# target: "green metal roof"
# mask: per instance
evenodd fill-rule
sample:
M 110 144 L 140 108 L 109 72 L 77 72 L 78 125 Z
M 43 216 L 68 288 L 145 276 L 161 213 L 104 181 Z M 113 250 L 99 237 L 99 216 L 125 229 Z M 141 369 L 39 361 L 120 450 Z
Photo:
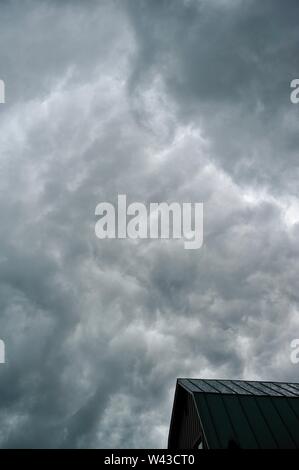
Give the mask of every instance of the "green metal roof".
M 198 419 L 208 448 L 217 449 L 232 447 L 249 448 L 265 448 L 269 449 L 282 448 L 299 448 L 299 384 L 288 383 L 218 380 L 179 379 L 176 386 L 184 389 L 185 393 L 192 396 L 197 412 Z M 175 415 L 179 413 L 176 407 L 182 406 L 182 400 L 179 405 L 174 405 L 170 439 L 181 425 Z

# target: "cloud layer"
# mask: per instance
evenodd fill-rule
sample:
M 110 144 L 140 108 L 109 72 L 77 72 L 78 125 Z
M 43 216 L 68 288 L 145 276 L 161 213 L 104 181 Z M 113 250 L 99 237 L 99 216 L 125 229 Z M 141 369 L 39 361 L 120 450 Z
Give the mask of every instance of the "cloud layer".
M 297 74 L 299 2 L 257 1 L 202 0 L 100 1 L 44 1 L 25 0 L 21 5 L 13 0 L 0 3 L 0 61 L 2 78 L 6 81 L 6 105 L 0 108 L 1 193 L 0 270 L 0 336 L 6 342 L 7 364 L 0 367 L 0 447 L 77 447 L 165 447 L 176 378 L 180 376 L 296 380 L 299 371 L 290 361 L 290 341 L 298 335 L 299 216 L 297 147 L 298 139 L 298 108 L 290 103 L 289 83 Z M 98 240 L 94 233 L 94 209 L 100 201 L 115 202 L 120 193 L 127 194 L 129 202 L 189 201 L 205 203 L 204 247 L 197 252 L 187 251 L 179 241 Z

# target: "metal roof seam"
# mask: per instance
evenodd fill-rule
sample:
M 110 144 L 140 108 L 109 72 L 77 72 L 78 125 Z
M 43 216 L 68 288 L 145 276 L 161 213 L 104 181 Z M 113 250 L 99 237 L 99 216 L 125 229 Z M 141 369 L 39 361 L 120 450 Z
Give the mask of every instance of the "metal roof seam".
M 277 386 L 285 391 L 286 391 L 290 393 L 295 397 L 299 397 L 299 391 L 296 390 L 297 393 L 295 393 L 295 388 L 290 385 L 291 384 L 287 384 L 283 383 L 285 384 L 278 383 L 274 382 L 276 383 L 272 383 Z M 289 390 L 285 387 L 288 386 L 288 387 L 293 389 L 294 390 Z
M 273 400 L 273 397 L 270 397 L 270 400 L 275 409 L 281 420 L 291 440 L 295 446 L 295 448 L 298 448 L 296 443 L 292 435 L 289 430 L 288 426 L 286 425 L 285 421 L 282 416 L 279 410 L 276 405 L 275 400 Z
M 189 382 L 196 387 L 197 387 L 198 391 L 200 392 L 204 392 L 204 391 L 197 382 L 198 381 L 196 381 L 192 379 L 188 379 L 188 383 Z M 194 393 L 196 393 L 195 391 Z
M 268 392 L 264 390 L 262 390 L 255 385 L 251 382 L 245 381 L 246 384 L 251 387 L 255 389 L 258 393 L 263 395 L 264 396 L 269 396 L 269 392 Z M 255 384 L 257 383 L 261 384 L 259 382 L 255 382 Z
M 207 385 L 214 389 L 215 391 L 216 389 L 216 393 L 221 393 L 217 388 L 210 383 L 210 381 L 203 379 L 201 379 L 202 381 L 203 382 Z
M 205 394 L 204 393 L 203 397 L 206 404 L 206 407 L 207 409 L 212 423 L 218 443 L 218 448 L 220 447 L 220 443 L 221 441 L 218 433 L 217 428 L 214 421 L 213 416 L 211 412 L 210 407 L 206 398 Z
M 299 384 L 290 383 L 286 384 L 292 388 L 292 389 L 296 390 L 296 394 L 295 396 L 299 397 L 299 389 L 294 385 L 298 385 Z
M 221 398 L 223 406 L 223 407 L 228 417 L 228 419 L 230 423 L 231 427 L 233 431 L 235 442 L 239 444 L 238 436 L 234 425 L 229 412 L 228 413 L 227 407 L 224 400 L 222 395 L 221 394 Z
M 253 393 L 248 390 L 246 390 L 246 388 L 242 386 L 238 383 L 236 382 L 238 381 L 232 381 L 235 385 L 240 387 L 241 388 L 247 393 L 248 393 L 249 396 L 253 396 Z
M 289 398 L 288 397 L 287 402 L 289 406 L 292 410 L 299 422 L 299 417 L 296 411 L 292 405 L 292 401 L 288 401 L 291 400 L 293 400 L 293 398 Z
M 191 392 L 190 386 L 193 387 L 191 386 L 195 387 L 196 386 L 191 383 L 191 379 L 185 378 L 178 378 L 177 381 L 178 384 L 182 386 L 187 390 Z
M 259 410 L 264 422 L 270 433 L 273 439 L 276 444 L 276 446 L 278 449 L 280 448 L 276 438 L 272 431 L 271 427 L 270 427 L 266 418 L 263 412 L 258 400 L 257 400 L 255 396 L 254 397 L 255 402 L 257 406 L 257 407 Z
M 223 383 L 223 381 L 221 380 L 217 380 L 217 382 L 218 382 L 232 391 L 232 394 L 237 394 L 237 392 L 230 387 L 227 383 Z
M 261 448 L 257 437 L 253 427 L 252 426 L 249 419 L 248 420 L 248 416 L 242 402 L 242 399 L 241 401 L 238 395 L 237 398 L 237 399 L 239 403 L 244 415 L 250 429 L 256 442 L 259 449 Z
M 270 387 L 276 384 L 268 382 L 267 385 L 265 382 L 261 382 L 261 384 L 262 386 L 267 388 L 268 389 L 272 392 L 272 395 L 269 393 L 269 396 L 271 396 L 273 395 L 273 391 L 277 393 L 281 396 L 285 396 L 284 394 L 276 390 L 274 389 L 276 388 L 272 388 Z
M 292 397 L 296 397 L 297 395 L 293 392 L 289 390 L 285 387 L 283 387 L 279 384 L 272 382 L 274 383 L 268 384 L 267 385 L 268 387 L 272 387 L 274 391 L 276 389 L 282 390 L 277 393 L 279 393 L 283 396 L 286 397 L 291 395 Z M 264 385 L 264 382 L 263 383 Z
M 178 379 L 179 383 L 191 392 L 195 392 L 194 388 L 198 391 L 204 393 L 237 394 L 244 393 L 244 392 L 249 395 L 253 395 L 278 396 L 284 396 L 299 397 L 299 388 L 295 388 L 295 384 L 291 384 L 275 382 L 270 382 L 264 381 L 260 382 L 256 381 L 242 381 L 215 379 L 208 380 L 206 379 L 182 379 Z

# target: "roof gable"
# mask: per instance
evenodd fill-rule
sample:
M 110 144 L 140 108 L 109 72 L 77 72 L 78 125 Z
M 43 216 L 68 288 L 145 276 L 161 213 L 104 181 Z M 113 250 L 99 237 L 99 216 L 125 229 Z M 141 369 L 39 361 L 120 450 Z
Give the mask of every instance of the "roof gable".
M 176 439 L 176 434 L 186 433 L 186 418 L 182 410 L 185 406 L 184 401 L 192 397 L 197 412 L 196 417 L 207 447 L 216 449 L 232 447 L 247 448 L 299 448 L 299 385 L 289 383 L 192 379 L 178 379 L 176 395 L 181 397 L 174 403 L 172 419 L 169 436 L 169 447 L 174 448 L 177 442 L 186 442 L 182 436 Z M 195 424 L 189 424 L 194 428 Z

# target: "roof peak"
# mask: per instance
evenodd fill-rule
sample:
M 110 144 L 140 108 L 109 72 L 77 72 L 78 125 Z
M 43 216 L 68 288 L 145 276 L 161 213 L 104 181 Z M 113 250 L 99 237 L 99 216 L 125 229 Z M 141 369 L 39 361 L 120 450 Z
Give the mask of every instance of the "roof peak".
M 214 393 L 238 395 L 269 396 L 275 396 L 299 397 L 299 384 L 297 383 L 274 381 L 276 382 L 265 381 L 247 380 L 211 379 L 201 379 L 179 378 L 178 383 L 191 393 Z

